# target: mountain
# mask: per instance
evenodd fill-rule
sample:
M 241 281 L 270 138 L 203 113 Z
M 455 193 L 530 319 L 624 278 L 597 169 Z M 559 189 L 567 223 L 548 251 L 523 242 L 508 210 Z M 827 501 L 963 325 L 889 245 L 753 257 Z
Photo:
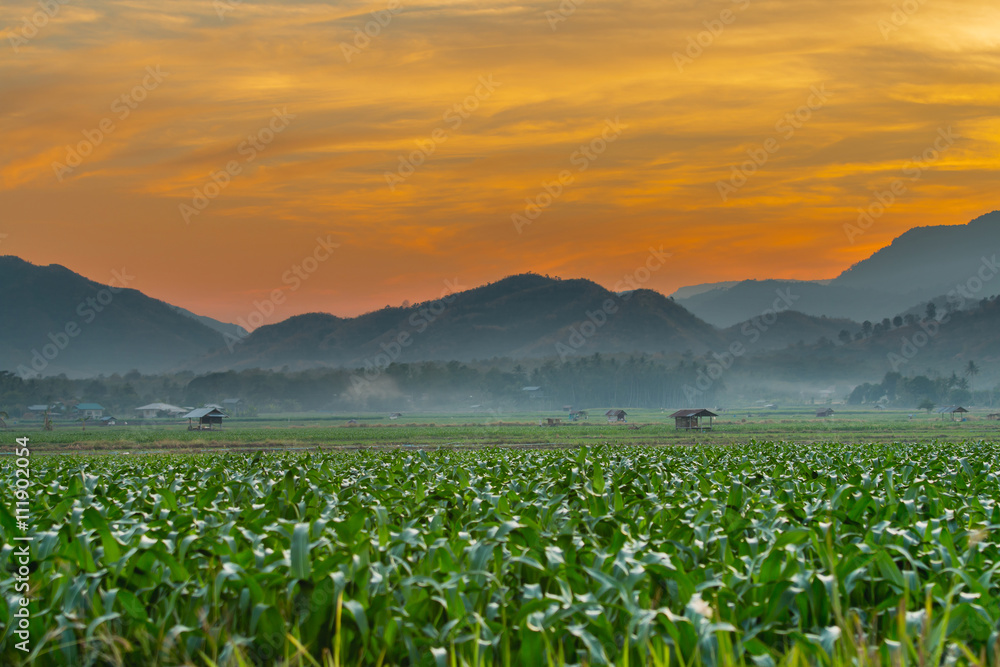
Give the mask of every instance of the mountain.
M 687 286 L 680 288 L 669 296 L 674 299 L 684 299 L 706 292 L 714 290 L 725 290 L 739 283 L 741 281 L 726 281 L 722 282 L 705 283 Z
M 861 329 L 860 324 L 848 319 L 810 316 L 796 311 L 789 310 L 772 314 L 768 313 L 765 318 L 759 316 L 725 329 L 722 333 L 730 340 L 741 342 L 746 346 L 748 354 L 766 350 L 778 350 L 800 344 L 813 344 L 822 339 L 833 342 L 838 340 L 840 332 L 846 330 L 852 336 Z
M 960 285 L 976 300 L 1000 293 L 1000 281 L 981 280 L 983 275 L 993 277 L 1000 268 L 996 268 L 996 256 L 1000 250 L 1000 211 L 995 211 L 963 225 L 921 227 L 912 229 L 898 237 L 888 246 L 846 270 L 832 281 L 809 281 L 747 280 L 735 284 L 725 283 L 690 286 L 674 292 L 677 302 L 705 321 L 720 327 L 729 327 L 762 313 L 774 302 L 778 290 L 789 290 L 799 297 L 793 308 L 808 315 L 876 321 L 913 309 L 932 299 L 958 291 Z
M 831 286 L 854 289 L 870 290 L 904 296 L 908 302 L 904 308 L 925 300 L 954 291 L 958 285 L 975 284 L 981 267 L 996 262 L 995 258 L 1000 250 L 1000 211 L 994 211 L 964 225 L 919 227 L 909 230 L 867 259 L 852 266 L 832 281 Z M 1000 293 L 1000 279 L 991 284 L 984 284 L 977 299 Z
M 728 288 L 719 288 L 700 293 L 676 302 L 700 318 L 718 327 L 729 327 L 763 314 L 777 305 L 812 316 L 850 319 L 858 321 L 870 320 L 875 321 L 887 316 L 892 316 L 901 310 L 899 296 L 870 290 L 822 284 L 815 282 L 775 280 L 747 280 Z
M 174 305 L 168 304 L 172 308 L 179 313 L 193 319 L 226 336 L 230 336 L 238 338 L 244 337 L 249 333 L 241 326 L 234 324 L 220 321 L 209 317 L 196 314 L 186 309 Z
M 110 285 L 98 284 L 59 265 L 37 266 L 13 256 L 1 256 L 0 264 L 0 367 L 24 376 L 34 374 L 80 376 L 127 372 L 133 368 L 149 374 L 166 371 L 193 357 L 202 355 L 225 344 L 221 333 L 179 312 L 173 306 L 122 286 L 130 280 L 123 274 Z
M 239 343 L 198 360 L 192 368 L 310 367 L 315 365 L 384 366 L 390 361 L 467 360 L 500 357 L 522 358 L 559 356 L 563 358 L 600 353 L 709 351 L 726 345 L 721 333 L 659 293 L 645 289 L 618 295 L 588 280 L 559 280 L 527 273 L 409 307 L 389 307 L 351 319 L 318 313 L 303 315 L 257 329 Z

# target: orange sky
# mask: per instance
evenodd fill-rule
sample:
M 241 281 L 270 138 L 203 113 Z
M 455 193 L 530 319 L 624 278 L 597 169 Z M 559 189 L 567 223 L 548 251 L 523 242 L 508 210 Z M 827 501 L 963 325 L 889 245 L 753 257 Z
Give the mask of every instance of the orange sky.
M 402 0 L 339 3 L 187 0 L 157 4 L 132 0 L 69 2 L 29 25 L 40 4 L 18 0 L 0 5 L 0 133 L 0 250 L 40 264 L 59 263 L 103 283 L 123 267 L 136 278 L 130 286 L 175 304 L 228 321 L 244 318 L 277 287 L 286 297 L 267 321 L 318 310 L 344 315 L 438 296 L 450 284 L 469 287 L 524 271 L 593 279 L 609 287 L 644 263 L 651 246 L 674 253 L 646 285 L 667 294 L 686 284 L 747 278 L 829 278 L 915 225 L 964 223 L 998 207 L 1000 8 L 995 2 L 935 0 L 748 0 L 730 1 L 449 0 L 424 5 Z M 849 240 L 844 228 L 899 178 L 906 189 L 862 236 Z M 563 173 L 568 184 L 528 225 L 511 221 Z M 724 202 L 718 189 L 751 154 L 768 156 Z M 316 251 L 318 237 L 340 245 L 303 280 L 290 272 Z M 933 153 L 939 130 L 956 137 Z M 87 154 L 71 169 L 71 146 Z M 925 152 L 935 159 L 915 167 L 911 159 Z M 601 155 L 575 152 L 592 142 Z M 367 24 L 374 38 L 354 41 Z

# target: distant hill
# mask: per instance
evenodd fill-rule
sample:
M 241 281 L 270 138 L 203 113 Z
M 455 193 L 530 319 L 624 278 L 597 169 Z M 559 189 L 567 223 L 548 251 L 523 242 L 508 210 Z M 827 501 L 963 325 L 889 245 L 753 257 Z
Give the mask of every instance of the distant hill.
M 147 374 L 174 369 L 182 362 L 224 345 L 223 335 L 189 316 L 180 314 L 173 306 L 126 287 L 116 293 L 60 265 L 36 266 L 14 256 L 1 256 L 0 261 L 0 368 L 16 372 L 40 371 L 44 375 L 65 374 L 76 377 L 139 370 Z
M 876 321 L 915 309 L 926 301 L 945 295 L 973 279 L 973 286 L 984 260 L 991 261 L 1000 251 L 1000 212 L 992 212 L 965 225 L 920 227 L 908 231 L 867 259 L 856 264 L 831 281 L 810 281 L 752 280 L 685 287 L 675 292 L 676 301 L 699 317 L 716 326 L 728 327 L 760 314 L 774 302 L 776 290 L 789 289 L 800 298 L 793 307 L 805 314 L 863 321 Z M 1000 293 L 1000 275 L 995 281 L 983 283 L 975 297 L 979 299 Z
M 225 336 L 231 336 L 237 338 L 245 337 L 249 332 L 240 325 L 220 321 L 209 317 L 196 314 L 186 309 L 168 304 L 172 308 L 181 314 L 196 320 Z
M 197 367 L 236 368 L 329 365 L 363 366 L 366 362 L 384 365 L 385 359 L 400 361 L 489 359 L 495 357 L 518 358 L 585 355 L 603 353 L 708 351 L 721 348 L 725 341 L 721 333 L 659 293 L 644 289 L 618 295 L 588 280 L 560 280 L 525 273 L 447 297 L 449 301 L 419 303 L 406 308 L 390 307 L 350 319 L 315 313 L 295 317 L 278 324 L 261 327 L 229 351 L 224 350 L 198 360 Z
M 846 330 L 852 336 L 861 329 L 859 324 L 849 319 L 839 318 L 816 317 L 793 311 L 784 311 L 773 315 L 769 314 L 766 318 L 757 317 L 735 325 L 724 330 L 723 334 L 732 341 L 742 342 L 750 354 L 766 350 L 777 350 L 800 344 L 812 344 L 824 338 L 831 342 L 837 342 L 841 331 Z
M 835 287 L 868 290 L 905 296 L 908 302 L 903 308 L 954 290 L 959 283 L 963 285 L 976 276 L 985 259 L 990 260 L 1000 252 L 1000 211 L 994 211 L 964 225 L 919 227 L 910 230 L 893 240 L 891 244 L 846 270 L 830 284 Z M 1000 275 L 993 283 L 985 286 L 978 298 L 1000 293 Z
M 776 300 L 787 294 L 792 303 L 791 308 L 805 314 L 820 317 L 842 318 L 859 321 L 870 320 L 879 320 L 886 316 L 892 316 L 902 309 L 899 296 L 874 291 L 801 281 L 761 280 L 747 280 L 728 288 L 713 289 L 685 299 L 677 299 L 678 303 L 699 317 L 718 327 L 729 327 L 760 315 L 774 306 Z

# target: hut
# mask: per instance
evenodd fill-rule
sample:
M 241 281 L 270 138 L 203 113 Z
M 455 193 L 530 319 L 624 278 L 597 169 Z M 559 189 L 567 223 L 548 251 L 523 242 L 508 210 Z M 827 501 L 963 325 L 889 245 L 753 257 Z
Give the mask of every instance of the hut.
M 958 422 L 966 420 L 962 415 L 964 413 L 968 413 L 968 410 L 960 406 L 945 406 L 937 409 L 935 412 L 942 415 L 942 419 L 949 415 L 952 420 Z
M 993 421 L 995 421 L 1000 420 L 1000 413 L 992 413 L 988 415 L 987 414 L 987 419 Z
M 188 430 L 214 430 L 214 426 L 222 427 L 222 419 L 229 416 L 216 407 L 204 407 L 195 409 L 183 416 L 189 421 Z
M 830 417 L 834 415 L 834 410 L 831 408 L 825 408 L 816 411 L 816 417 L 823 418 Z
M 626 422 L 627 418 L 627 414 L 624 410 L 618 409 L 619 410 L 611 409 L 605 413 L 608 423 Z
M 712 430 L 712 419 L 718 415 L 703 408 L 698 409 L 682 409 L 669 416 L 675 419 L 675 428 L 679 430 Z M 700 421 L 704 418 L 708 418 L 709 421 L 707 426 Z

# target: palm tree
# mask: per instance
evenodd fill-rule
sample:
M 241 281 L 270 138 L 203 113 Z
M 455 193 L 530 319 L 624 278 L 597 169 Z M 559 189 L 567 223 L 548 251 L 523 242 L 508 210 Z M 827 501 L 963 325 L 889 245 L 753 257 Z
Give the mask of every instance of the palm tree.
M 964 370 L 965 376 L 969 379 L 970 387 L 973 391 L 973 397 L 974 395 L 974 389 L 971 385 L 975 377 L 979 374 L 980 370 L 973 360 L 969 360 L 969 361 Z
M 85 426 L 86 422 L 90 420 L 89 416 L 85 417 L 81 417 L 76 420 L 82 424 L 82 430 L 85 431 Z

